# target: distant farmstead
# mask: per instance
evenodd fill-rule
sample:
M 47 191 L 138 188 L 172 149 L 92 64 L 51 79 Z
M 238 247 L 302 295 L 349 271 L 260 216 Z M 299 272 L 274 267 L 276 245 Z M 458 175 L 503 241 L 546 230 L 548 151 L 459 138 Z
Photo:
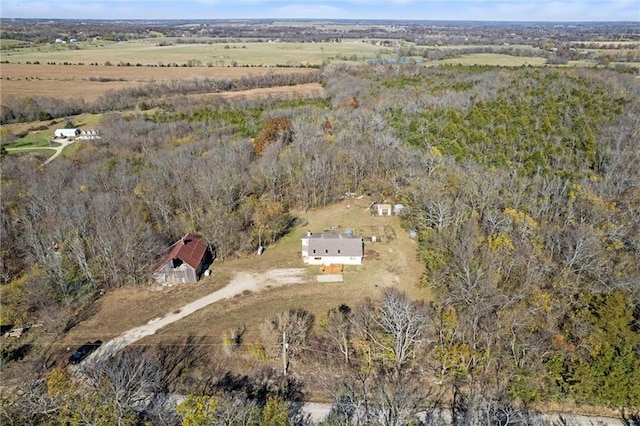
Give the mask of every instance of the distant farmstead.
M 324 233 L 316 234 L 310 232 L 302 238 L 302 255 L 304 263 L 312 265 L 333 265 L 337 264 L 346 265 L 358 265 L 362 264 L 364 253 L 364 239 L 361 237 L 345 234 Z
M 162 284 L 169 285 L 183 283 L 192 283 L 198 281 L 211 264 L 214 258 L 213 253 L 209 246 L 193 235 L 188 233 L 178 241 L 168 248 L 167 253 L 160 262 L 156 265 L 153 275 L 154 280 Z

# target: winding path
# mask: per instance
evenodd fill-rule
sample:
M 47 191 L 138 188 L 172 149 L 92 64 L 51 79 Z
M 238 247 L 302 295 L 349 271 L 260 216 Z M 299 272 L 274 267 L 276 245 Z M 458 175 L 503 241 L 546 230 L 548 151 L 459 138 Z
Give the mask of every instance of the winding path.
M 65 148 L 75 142 L 75 140 L 71 140 L 67 138 L 65 139 L 56 140 L 57 143 L 60 143 L 60 145 L 56 147 L 37 147 L 15 148 L 6 148 L 7 152 L 16 151 L 43 150 L 44 149 L 51 150 L 55 150 L 54 154 L 46 160 L 43 164 L 47 164 L 59 156 Z

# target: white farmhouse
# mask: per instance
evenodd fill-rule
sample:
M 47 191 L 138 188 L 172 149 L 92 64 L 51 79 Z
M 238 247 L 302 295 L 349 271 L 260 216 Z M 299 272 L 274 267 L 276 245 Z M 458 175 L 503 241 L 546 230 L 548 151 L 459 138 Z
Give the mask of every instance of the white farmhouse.
M 72 129 L 56 129 L 54 134 L 54 138 L 69 138 L 78 136 L 81 132 L 76 128 Z
M 312 265 L 334 265 L 338 264 L 349 265 L 358 265 L 362 264 L 364 253 L 364 238 L 345 234 L 324 233 L 318 234 L 309 233 L 302 237 L 302 255 L 304 263 Z

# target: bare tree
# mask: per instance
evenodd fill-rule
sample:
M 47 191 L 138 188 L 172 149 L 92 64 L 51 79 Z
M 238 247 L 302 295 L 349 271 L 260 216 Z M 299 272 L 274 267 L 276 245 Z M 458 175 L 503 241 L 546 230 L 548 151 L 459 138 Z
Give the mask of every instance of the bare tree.
M 219 401 L 217 416 L 219 424 L 231 426 L 252 426 L 260 424 L 260 410 L 255 402 L 236 398 L 230 399 L 223 399 Z
M 363 425 L 398 426 L 410 424 L 421 424 L 420 416 L 427 417 L 430 425 L 445 425 L 435 409 L 439 403 L 441 396 L 435 392 L 435 388 L 426 384 L 420 375 L 410 374 L 406 371 L 399 374 L 376 373 L 364 371 L 358 371 L 338 388 L 334 394 L 334 402 L 326 424 L 331 425 Z
M 344 304 L 336 309 L 330 310 L 327 315 L 326 327 L 326 331 L 329 338 L 334 341 L 341 353 L 344 355 L 345 363 L 349 364 L 349 357 L 351 350 L 351 345 L 352 323 L 350 320 L 351 308 Z
M 293 309 L 277 314 L 276 319 L 266 321 L 263 325 L 261 329 L 262 336 L 268 350 L 270 349 L 272 353 L 276 350 L 282 354 L 283 368 L 283 375 L 287 375 L 289 364 L 289 360 L 300 353 L 303 349 L 309 335 L 314 322 L 314 317 L 310 312 L 300 309 Z
M 81 371 L 92 391 L 99 395 L 99 400 L 116 409 L 116 419 L 125 419 L 133 413 L 140 413 L 144 411 L 153 399 L 155 395 L 164 389 L 163 374 L 161 367 L 158 361 L 145 354 L 140 350 L 135 351 L 125 351 L 103 362 L 84 365 Z
M 353 316 L 353 324 L 366 336 L 371 340 L 381 353 L 390 355 L 393 370 L 397 372 L 403 369 L 409 362 L 418 346 L 423 340 L 427 323 L 427 318 L 425 310 L 421 304 L 409 300 L 406 295 L 395 289 L 388 289 L 383 292 L 379 305 L 373 312 L 367 313 L 360 310 L 361 314 Z

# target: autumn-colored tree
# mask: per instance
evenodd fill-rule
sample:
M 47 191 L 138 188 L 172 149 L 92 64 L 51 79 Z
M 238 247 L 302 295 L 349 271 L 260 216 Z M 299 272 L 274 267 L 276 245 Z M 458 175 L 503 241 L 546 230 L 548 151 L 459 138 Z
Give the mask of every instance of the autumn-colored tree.
M 358 100 L 354 95 L 343 102 L 340 102 L 337 106 L 337 108 L 351 107 L 352 108 L 358 108 L 359 104 Z
M 265 426 L 288 426 L 292 424 L 290 417 L 290 411 L 285 401 L 279 398 L 271 397 L 268 398 L 265 406 L 262 411 L 262 416 L 260 421 L 260 425 Z
M 291 221 L 291 216 L 284 205 L 279 202 L 269 200 L 269 197 L 264 195 L 258 199 L 254 197 L 250 198 L 254 208 L 252 217 L 253 223 L 252 237 L 258 246 L 265 246 L 274 243 L 280 236 L 284 235 Z
M 182 425 L 185 426 L 212 425 L 216 423 L 216 415 L 218 408 L 218 402 L 217 398 L 208 396 L 202 396 L 188 395 L 187 398 L 176 406 L 176 410 L 182 421 Z
M 288 144 L 292 142 L 293 136 L 292 122 L 288 117 L 284 116 L 271 118 L 267 121 L 257 137 L 254 140 L 254 151 L 258 156 L 262 155 L 267 147 L 278 141 L 282 141 L 283 144 Z
M 566 354 L 551 358 L 547 365 L 551 377 L 556 379 L 554 385 L 581 402 L 606 405 L 617 408 L 640 406 L 640 361 L 637 356 L 637 349 L 640 344 L 640 335 L 634 328 L 633 303 L 619 292 L 608 295 L 594 295 L 582 294 L 576 297 L 572 304 L 573 308 L 566 318 L 564 327 L 567 338 L 576 349 Z

